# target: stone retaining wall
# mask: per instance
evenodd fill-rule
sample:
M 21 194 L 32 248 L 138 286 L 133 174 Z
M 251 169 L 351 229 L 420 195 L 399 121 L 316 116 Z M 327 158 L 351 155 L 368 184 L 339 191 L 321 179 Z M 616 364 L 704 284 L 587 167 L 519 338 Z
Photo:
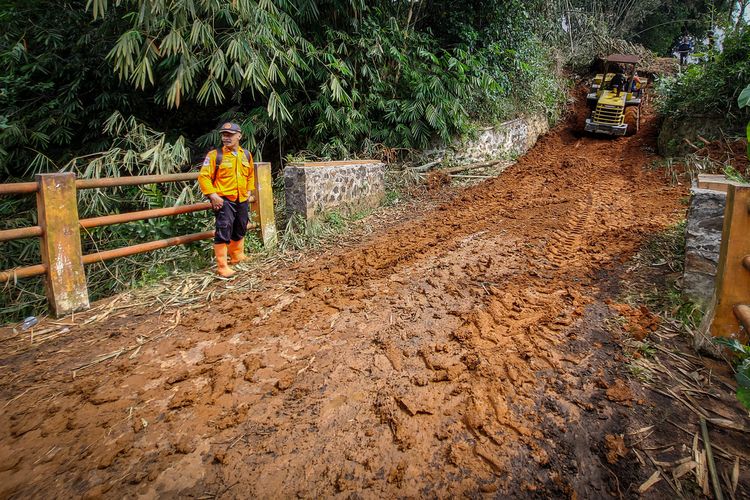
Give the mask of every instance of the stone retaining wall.
M 289 212 L 299 214 L 307 220 L 316 218 L 327 212 L 334 210 L 347 210 L 366 208 L 373 208 L 379 205 L 385 196 L 385 165 L 375 160 L 293 163 L 286 166 L 284 170 L 286 205 Z
M 549 122 L 545 116 L 532 116 L 515 119 L 490 128 L 482 129 L 476 138 L 464 145 L 459 146 L 461 150 L 454 154 L 454 159 L 459 163 L 469 163 L 498 158 L 514 158 L 525 153 L 535 145 L 538 137 L 549 131 Z
M 705 308 L 713 298 L 716 274 L 721 243 L 723 221 L 726 202 L 726 193 L 708 189 L 693 188 L 687 222 L 686 231 L 684 276 L 682 286 L 685 297 Z

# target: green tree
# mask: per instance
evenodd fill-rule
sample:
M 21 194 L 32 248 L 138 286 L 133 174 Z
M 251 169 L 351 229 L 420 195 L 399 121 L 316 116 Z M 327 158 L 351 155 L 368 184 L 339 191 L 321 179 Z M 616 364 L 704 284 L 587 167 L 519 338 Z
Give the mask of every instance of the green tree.
M 0 178 L 24 177 L 33 172 L 51 168 L 44 159 L 63 161 L 71 156 L 106 146 L 101 137 L 103 123 L 115 107 L 129 114 L 135 110 L 129 97 L 131 90 L 127 85 L 121 84 L 103 60 L 109 49 L 112 27 L 102 23 L 92 23 L 83 1 L 69 2 L 62 6 L 57 2 L 39 0 L 21 3 L 4 2 L 0 11 L 0 130 Z

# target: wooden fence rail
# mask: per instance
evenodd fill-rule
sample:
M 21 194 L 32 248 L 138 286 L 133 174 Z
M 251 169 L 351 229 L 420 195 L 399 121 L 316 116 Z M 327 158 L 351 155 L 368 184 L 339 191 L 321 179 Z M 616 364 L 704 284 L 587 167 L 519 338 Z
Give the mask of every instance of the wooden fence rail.
M 79 230 L 159 217 L 165 217 L 211 209 L 210 202 L 140 211 L 82 219 L 78 218 L 77 190 L 197 180 L 198 172 L 187 173 L 96 179 L 76 179 L 74 173 L 39 174 L 34 182 L 0 184 L 0 195 L 25 194 L 36 193 L 39 225 L 0 231 L 0 242 L 39 236 L 42 263 L 0 272 L 0 283 L 45 274 L 45 288 L 51 312 L 57 317 L 90 307 L 84 265 L 212 238 L 213 231 L 190 234 L 83 255 Z M 271 247 L 276 244 L 276 230 L 274 217 L 271 169 L 270 162 L 255 163 L 255 189 L 249 198 L 251 210 L 256 216 L 257 221 L 253 225 L 260 233 L 264 246 Z

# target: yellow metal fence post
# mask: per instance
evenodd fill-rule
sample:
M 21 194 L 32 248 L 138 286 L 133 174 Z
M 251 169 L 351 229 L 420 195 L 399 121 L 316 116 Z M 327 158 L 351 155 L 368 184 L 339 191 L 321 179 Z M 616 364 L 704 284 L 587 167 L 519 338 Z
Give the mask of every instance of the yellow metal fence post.
M 55 173 L 53 174 L 38 174 L 36 178 L 38 183 L 37 206 L 39 225 L 42 229 L 40 242 L 42 261 L 46 268 L 45 288 L 51 312 L 57 317 L 90 307 L 86 279 L 82 257 L 75 181 L 76 177 L 74 173 Z
M 740 323 L 734 311 L 735 306 L 750 303 L 750 270 L 746 269 L 744 263 L 750 254 L 750 186 L 737 183 L 729 183 L 722 233 L 722 239 L 716 278 L 715 301 L 709 331 L 712 337 L 731 337 L 740 331 Z
M 259 226 L 264 247 L 269 248 L 274 248 L 277 243 L 277 232 L 275 222 L 273 193 L 272 186 L 271 164 L 266 162 L 255 163 L 255 202 L 252 203 L 252 209 L 257 214 Z

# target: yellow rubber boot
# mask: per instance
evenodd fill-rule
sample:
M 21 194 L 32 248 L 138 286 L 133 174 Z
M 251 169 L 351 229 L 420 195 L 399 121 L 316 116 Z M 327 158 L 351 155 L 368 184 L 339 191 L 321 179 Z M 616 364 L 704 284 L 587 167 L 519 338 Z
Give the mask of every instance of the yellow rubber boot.
M 217 265 L 217 274 L 223 277 L 228 278 L 237 273 L 234 270 L 230 268 L 227 262 L 227 245 L 222 243 L 217 243 L 219 244 L 214 244 L 214 248 Z
M 244 238 L 238 241 L 230 241 L 228 248 L 229 249 L 230 261 L 231 264 L 237 264 L 245 261 L 249 258 L 244 254 Z

